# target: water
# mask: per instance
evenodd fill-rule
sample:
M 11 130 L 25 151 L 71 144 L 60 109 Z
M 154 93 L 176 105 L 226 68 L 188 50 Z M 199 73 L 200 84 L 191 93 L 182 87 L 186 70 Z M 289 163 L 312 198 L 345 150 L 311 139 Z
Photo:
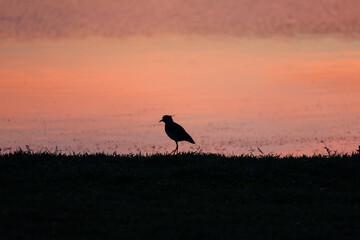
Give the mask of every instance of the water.
M 176 144 L 165 135 L 163 123 L 158 123 L 163 114 L 174 114 L 174 120 L 183 126 L 194 139 L 196 144 L 181 142 L 179 146 L 180 151 L 199 151 L 232 154 L 259 154 L 258 147 L 265 153 L 300 154 L 326 153 L 324 146 L 342 153 L 354 151 L 360 144 L 360 97 L 360 46 L 358 42 L 338 39 L 307 39 L 297 40 L 275 39 L 247 39 L 163 36 L 159 37 L 140 37 L 116 40 L 96 39 L 22 42 L 2 42 L 0 60 L 0 141 L 1 149 L 13 150 L 28 145 L 35 150 L 60 150 L 64 152 L 148 153 L 173 151 Z

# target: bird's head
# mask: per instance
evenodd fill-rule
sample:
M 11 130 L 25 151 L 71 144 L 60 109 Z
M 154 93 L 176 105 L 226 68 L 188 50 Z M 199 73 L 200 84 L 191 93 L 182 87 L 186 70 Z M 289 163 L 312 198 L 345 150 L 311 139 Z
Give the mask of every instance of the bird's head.
M 158 122 L 165 122 L 166 123 L 173 122 L 173 120 L 171 115 L 164 115 L 160 121 Z

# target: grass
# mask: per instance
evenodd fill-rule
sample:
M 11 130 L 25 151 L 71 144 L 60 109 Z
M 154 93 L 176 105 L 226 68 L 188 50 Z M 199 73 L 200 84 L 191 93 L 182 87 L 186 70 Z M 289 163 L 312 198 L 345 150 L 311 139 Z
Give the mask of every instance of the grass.
M 360 239 L 360 154 L 343 155 L 287 157 L 271 156 L 230 156 L 196 153 L 184 153 L 177 155 L 162 155 L 158 154 L 149 156 L 133 155 L 124 156 L 99 154 L 65 155 L 57 153 L 37 153 L 19 151 L 0 155 L 0 239 L 196 239 Z

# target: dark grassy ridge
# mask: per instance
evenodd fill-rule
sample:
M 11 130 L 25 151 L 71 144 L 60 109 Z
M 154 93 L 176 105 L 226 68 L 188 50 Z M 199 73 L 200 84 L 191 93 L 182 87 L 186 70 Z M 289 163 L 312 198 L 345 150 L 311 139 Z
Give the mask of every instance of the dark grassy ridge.
M 186 153 L 173 156 L 165 155 L 141 156 L 109 156 L 104 154 L 67 156 L 49 153 L 41 153 L 33 154 L 19 151 L 15 153 L 0 155 L 0 239 L 190 239 L 360 239 L 360 158 L 358 154 L 339 156 L 288 157 L 280 158 L 275 156 L 253 157 L 248 156 L 234 157 L 226 157 L 221 155 Z

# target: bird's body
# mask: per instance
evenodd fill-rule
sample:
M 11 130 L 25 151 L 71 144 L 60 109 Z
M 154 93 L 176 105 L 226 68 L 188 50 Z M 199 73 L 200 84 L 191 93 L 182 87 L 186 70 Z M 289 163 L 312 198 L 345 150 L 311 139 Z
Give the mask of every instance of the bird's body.
M 176 142 L 176 147 L 174 151 L 171 153 L 174 153 L 178 151 L 178 142 L 181 141 L 187 141 L 191 143 L 195 144 L 195 143 L 191 136 L 187 133 L 183 127 L 173 121 L 172 117 L 169 115 L 164 115 L 161 121 L 159 122 L 163 121 L 165 124 L 165 131 L 170 138 Z
M 165 124 L 165 130 L 168 136 L 175 141 L 187 141 L 194 144 L 195 143 L 191 136 L 185 131 L 183 127 L 182 127 L 178 124 L 174 122 L 173 123 Z

